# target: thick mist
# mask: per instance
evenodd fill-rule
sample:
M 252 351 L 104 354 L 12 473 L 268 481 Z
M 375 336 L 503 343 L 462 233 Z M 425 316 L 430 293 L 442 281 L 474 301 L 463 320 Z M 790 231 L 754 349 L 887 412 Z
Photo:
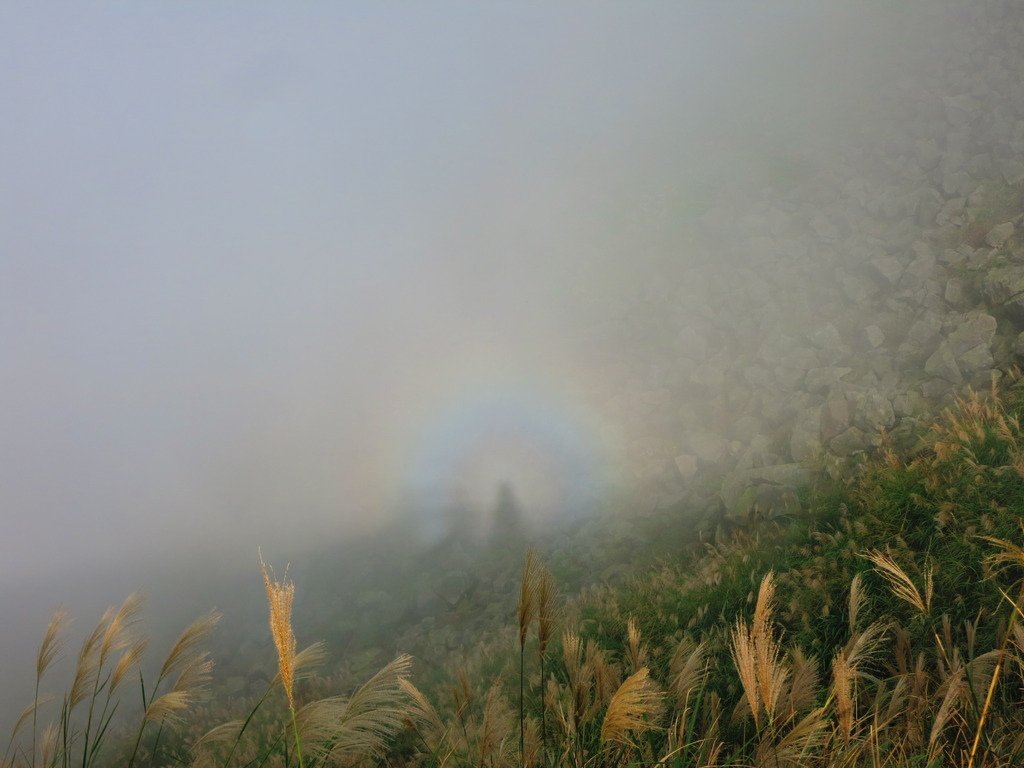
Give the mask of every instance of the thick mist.
M 899 97 L 941 62 L 959 17 L 926 3 L 686 3 L 631 4 L 338 4 L 330 6 L 20 4 L 0 8 L 0 363 L 1 615 L 18 617 L 4 622 L 2 686 L 20 684 L 48 611 L 63 601 L 77 613 L 116 603 L 134 585 L 177 597 L 182 614 L 201 612 L 221 590 L 199 591 L 196 574 L 249 569 L 257 593 L 256 546 L 275 559 L 344 542 L 400 518 L 429 538 L 444 530 L 443 510 L 464 505 L 482 528 L 502 488 L 511 488 L 531 521 L 578 517 L 612 491 L 644 484 L 680 456 L 705 455 L 665 424 L 645 398 L 671 387 L 659 350 L 695 343 L 710 355 L 744 355 L 742 347 L 718 346 L 722 323 L 787 327 L 816 317 L 843 326 L 812 252 L 788 278 L 802 299 L 797 318 L 788 299 L 764 317 L 731 298 L 736 285 L 762 285 L 749 243 L 729 235 L 765 188 L 812 177 L 840 147 L 846 158 L 880 152 L 900 129 Z M 748 412 L 722 403 L 714 430 L 742 443 L 732 424 Z M 670 293 L 678 298 L 668 321 L 643 314 Z M 679 399 L 674 412 L 702 411 L 704 401 Z M 691 478 L 685 459 L 666 491 Z

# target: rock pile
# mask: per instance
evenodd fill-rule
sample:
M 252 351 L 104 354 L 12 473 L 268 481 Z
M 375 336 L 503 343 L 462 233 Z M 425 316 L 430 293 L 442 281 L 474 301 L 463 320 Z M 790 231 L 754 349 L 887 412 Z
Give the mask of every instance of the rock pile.
M 807 149 L 803 163 L 809 170 L 796 186 L 749 191 L 706 211 L 692 246 L 703 255 L 699 266 L 682 258 L 677 270 L 643 276 L 609 339 L 616 349 L 630 348 L 603 397 L 609 422 L 617 425 L 639 485 L 659 488 L 664 499 L 686 496 L 732 515 L 793 509 L 793 488 L 808 479 L 812 465 L 848 472 L 860 455 L 879 446 L 884 431 L 898 441 L 911 437 L 920 417 L 968 387 L 985 388 L 1024 351 L 1024 207 L 1024 5 L 996 0 L 944 8 L 957 21 L 946 44 L 926 70 L 896 85 L 856 141 L 838 141 Z

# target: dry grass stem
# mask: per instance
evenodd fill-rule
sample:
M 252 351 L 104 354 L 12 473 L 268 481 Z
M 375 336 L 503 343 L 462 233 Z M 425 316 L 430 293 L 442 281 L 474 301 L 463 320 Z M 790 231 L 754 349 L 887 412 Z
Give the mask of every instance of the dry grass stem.
M 554 582 L 551 572 L 546 567 L 542 567 L 537 580 L 538 626 L 538 636 L 539 652 L 544 655 L 552 634 L 553 620 Z

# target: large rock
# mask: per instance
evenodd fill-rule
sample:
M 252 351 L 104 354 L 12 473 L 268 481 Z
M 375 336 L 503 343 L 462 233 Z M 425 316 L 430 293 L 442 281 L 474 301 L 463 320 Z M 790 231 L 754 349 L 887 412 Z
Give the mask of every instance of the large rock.
M 941 158 L 942 152 L 937 142 L 933 139 L 921 139 L 916 142 L 914 148 L 914 157 L 921 169 L 925 171 L 931 171 L 937 166 Z
M 825 349 L 837 347 L 842 345 L 842 335 L 833 323 L 827 322 L 808 335 L 808 340 L 813 344 L 820 349 Z
M 957 227 L 963 226 L 966 222 L 965 214 L 966 198 L 962 197 L 957 197 L 947 200 L 935 218 L 935 222 L 938 226 L 942 227 L 950 225 Z
M 854 424 L 870 434 L 882 429 L 891 428 L 895 422 L 895 414 L 889 399 L 876 390 L 869 390 L 862 393 L 858 393 L 854 396 L 856 406 L 854 418 Z
M 943 297 L 946 302 L 953 307 L 960 308 L 966 303 L 966 295 L 963 283 L 960 279 L 953 278 L 946 281 Z
M 1016 264 L 1010 264 L 989 269 L 981 280 L 981 290 L 990 307 L 1003 307 L 1019 321 L 1024 321 L 1024 266 Z
M 893 256 L 880 256 L 871 260 L 870 264 L 874 273 L 885 286 L 888 287 L 897 285 L 904 272 L 905 266 L 903 261 Z
M 721 499 L 728 513 L 732 515 L 747 511 L 739 509 L 741 498 L 748 489 L 755 486 L 768 485 L 796 489 L 809 483 L 813 476 L 812 472 L 798 463 L 791 463 L 744 470 L 740 470 L 729 473 L 723 481 L 720 492 Z
M 855 304 L 860 305 L 869 300 L 878 292 L 879 288 L 875 283 L 866 277 L 841 269 L 837 274 L 839 284 L 849 301 Z
M 865 340 L 870 348 L 875 349 L 881 346 L 885 341 L 885 334 L 879 326 L 875 325 L 870 325 L 866 327 L 864 332 Z
M 816 406 L 804 410 L 798 415 L 793 428 L 790 443 L 790 450 L 793 460 L 799 462 L 811 458 L 822 449 L 821 436 L 821 406 Z
M 1014 234 L 1014 223 L 1011 221 L 1007 221 L 996 226 L 989 230 L 985 237 L 985 243 L 994 248 L 1002 248 L 1006 243 Z
M 926 414 L 930 406 L 918 391 L 911 390 L 896 395 L 893 400 L 893 408 L 897 418 L 914 417 Z
M 942 98 L 946 119 L 955 128 L 963 128 L 969 126 L 978 109 L 978 103 L 970 94 L 964 94 L 957 96 L 946 96 Z
M 969 315 L 947 338 L 955 355 L 959 356 L 979 345 L 989 346 L 994 338 L 997 328 L 997 321 L 992 315 L 982 312 L 974 312 Z
M 936 259 L 930 248 L 924 243 L 916 241 L 912 247 L 915 256 L 906 268 L 900 281 L 900 285 L 905 288 L 919 286 L 926 280 L 932 277 L 935 271 Z
M 735 469 L 741 470 L 778 464 L 779 458 L 772 450 L 772 442 L 770 438 L 762 434 L 758 434 L 751 439 L 740 453 L 736 461 Z
M 865 432 L 856 426 L 851 426 L 832 439 L 829 444 L 832 451 L 839 456 L 849 456 L 860 451 L 865 450 L 871 446 L 871 442 Z
M 952 349 L 947 341 L 943 341 L 925 363 L 925 371 L 931 375 L 955 385 L 963 384 L 963 377 Z
M 825 442 L 830 441 L 850 426 L 851 412 L 850 405 L 844 395 L 837 393 L 829 396 L 821 407 L 820 416 L 820 439 Z
M 981 311 L 971 315 L 947 337 L 946 342 L 962 373 L 976 371 L 992 367 L 994 361 L 990 347 L 997 329 L 997 320 L 992 316 Z
M 715 464 L 725 458 L 729 449 L 729 442 L 720 435 L 706 431 L 696 431 L 688 434 L 686 438 L 686 443 L 690 453 L 696 456 L 699 461 L 706 464 Z
M 1024 162 L 1011 158 L 1000 161 L 1000 170 L 1003 177 L 1007 184 L 1012 185 L 1017 185 L 1024 181 Z
M 692 454 L 681 454 L 676 456 L 674 461 L 679 474 L 684 482 L 689 482 L 696 476 L 698 468 L 698 458 Z
M 942 326 L 941 318 L 933 312 L 926 312 L 924 316 L 913 323 L 910 328 L 903 343 L 899 346 L 899 353 L 905 357 L 914 357 L 923 356 L 939 336 Z
M 813 393 L 823 393 L 827 392 L 845 376 L 851 373 L 852 369 L 847 367 L 830 366 L 809 369 L 804 378 L 804 386 L 807 391 Z

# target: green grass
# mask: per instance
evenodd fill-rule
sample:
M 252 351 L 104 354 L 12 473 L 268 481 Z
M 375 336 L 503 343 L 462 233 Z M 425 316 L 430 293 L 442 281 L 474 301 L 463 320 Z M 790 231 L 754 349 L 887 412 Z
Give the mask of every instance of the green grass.
M 533 612 L 522 615 L 527 638 L 521 657 L 515 617 L 515 593 L 478 588 L 460 609 L 470 619 L 502 600 L 493 623 L 476 621 L 476 638 L 433 662 L 412 688 L 408 660 L 395 661 L 360 687 L 348 677 L 314 674 L 318 647 L 295 668 L 295 720 L 280 686 L 270 685 L 263 695 L 236 702 L 204 698 L 211 669 L 201 642 L 213 620 L 187 630 L 151 684 L 141 678 L 143 639 L 135 629 L 136 602 L 105 616 L 79 656 L 80 684 L 50 708 L 34 707 L 14 736 L 0 766 L 124 766 L 137 743 L 134 765 L 298 766 L 295 744 L 302 744 L 304 765 L 391 765 L 459 768 L 519 765 L 520 743 L 527 765 L 571 766 L 704 765 L 894 766 L 1017 764 L 1024 756 L 1024 701 L 1019 680 L 1024 678 L 1024 633 L 1013 629 L 1024 576 L 1024 430 L 1024 386 L 1010 376 L 1003 389 L 964 399 L 920 434 L 915 452 L 882 451 L 862 464 L 856 478 L 842 482 L 820 478 L 802 493 L 802 513 L 778 520 L 754 519 L 730 530 L 695 527 L 681 506 L 638 515 L 629 538 L 604 542 L 604 561 L 633 560 L 632 575 L 611 584 L 586 585 L 587 553 L 619 526 L 614 520 L 580 523 L 561 547 L 538 547 L 565 594 L 545 661 L 546 680 L 540 679 Z M 755 723 L 737 666 L 743 657 L 736 639 L 742 627 L 778 643 L 778 650 L 755 662 L 783 681 L 772 718 Z M 866 557 L 887 552 L 901 578 L 930 605 L 924 610 L 893 590 L 893 574 L 885 575 Z M 471 557 L 492 573 L 519 570 L 519 557 L 480 551 Z M 867 598 L 855 624 L 850 619 L 851 584 L 858 578 Z M 539 724 L 543 699 L 550 750 L 543 764 Z M 758 618 L 755 607 L 764 589 L 771 589 L 771 607 Z M 525 667 L 523 709 L 519 715 L 520 663 Z M 60 621 L 42 649 L 61 642 Z M 813 669 L 801 687 L 789 683 Z M 685 659 L 697 659 L 684 675 Z

